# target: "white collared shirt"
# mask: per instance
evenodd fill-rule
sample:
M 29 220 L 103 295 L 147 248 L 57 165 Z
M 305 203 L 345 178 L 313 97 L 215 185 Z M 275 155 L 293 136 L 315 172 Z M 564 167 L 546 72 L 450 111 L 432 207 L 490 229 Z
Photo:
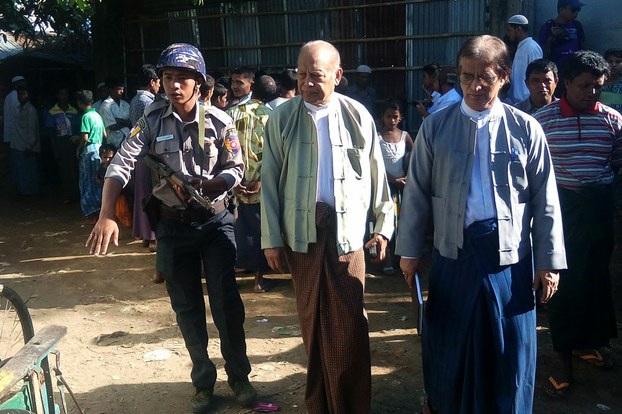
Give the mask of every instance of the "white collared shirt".
M 511 82 L 511 88 L 509 98 L 512 104 L 521 102 L 529 97 L 530 93 L 525 81 L 526 77 L 526 71 L 527 67 L 532 61 L 543 57 L 543 53 L 539 44 L 529 36 L 521 41 L 518 45 L 512 65 L 512 72 L 510 76 Z
M 490 109 L 480 112 L 471 109 L 463 99 L 461 106 L 462 113 L 471 118 L 471 121 L 477 124 L 472 174 L 466 204 L 464 228 L 476 221 L 497 217 L 491 170 L 491 140 L 498 132 L 503 109 L 501 102 L 497 98 Z
M 330 100 L 327 105 L 317 106 L 305 102 L 304 104 L 313 120 L 316 126 L 318 145 L 318 159 L 317 188 L 316 201 L 323 202 L 335 208 L 334 183 L 334 177 L 331 134 L 337 133 L 338 123 L 336 118 L 338 106 L 334 100 Z

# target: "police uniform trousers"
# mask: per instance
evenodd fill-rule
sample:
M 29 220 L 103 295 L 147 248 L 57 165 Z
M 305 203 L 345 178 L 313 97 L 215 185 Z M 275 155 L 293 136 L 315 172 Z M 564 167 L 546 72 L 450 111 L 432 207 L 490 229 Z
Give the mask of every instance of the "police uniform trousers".
M 535 302 L 532 287 L 533 272 L 531 254 L 512 265 L 499 266 L 499 244 L 496 219 L 475 222 L 465 230 L 464 244 L 456 260 L 445 258 L 435 248 L 430 276 L 428 297 L 422 335 L 422 353 L 425 388 L 432 406 L 441 414 L 523 414 L 532 412 L 537 350 L 536 335 Z
M 285 248 L 286 259 L 294 282 L 298 313 L 303 340 L 308 358 L 307 378 L 305 402 L 309 414 L 365 414 L 369 412 L 371 391 L 371 364 L 368 325 L 364 304 L 365 263 L 363 249 L 339 256 L 337 252 L 335 233 L 335 212 L 325 204 L 319 202 L 316 209 L 317 242 L 309 244 L 307 253 L 293 252 L 289 247 Z
M 208 336 L 206 325 L 206 311 L 202 283 L 202 272 L 204 272 L 212 317 L 219 333 L 222 356 L 225 361 L 225 369 L 229 381 L 246 380 L 251 368 L 246 353 L 245 334 L 243 326 L 245 315 L 244 307 L 235 280 L 234 269 L 236 257 L 236 248 L 233 229 L 233 216 L 226 210 L 212 216 L 200 226 L 182 223 L 174 219 L 162 218 L 158 223 L 157 232 L 159 268 L 163 273 L 171 303 L 192 362 L 191 379 L 195 387 L 213 390 L 217 374 L 216 369 L 207 352 Z

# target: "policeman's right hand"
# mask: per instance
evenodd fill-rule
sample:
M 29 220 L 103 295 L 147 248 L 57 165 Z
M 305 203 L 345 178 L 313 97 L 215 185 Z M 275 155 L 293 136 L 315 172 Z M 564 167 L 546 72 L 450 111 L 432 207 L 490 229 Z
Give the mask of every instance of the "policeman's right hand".
M 100 216 L 88 238 L 85 245 L 89 250 L 90 254 L 98 256 L 107 254 L 108 246 L 111 240 L 115 246 L 118 246 L 118 241 L 119 229 L 115 220 L 107 217 L 102 217 Z

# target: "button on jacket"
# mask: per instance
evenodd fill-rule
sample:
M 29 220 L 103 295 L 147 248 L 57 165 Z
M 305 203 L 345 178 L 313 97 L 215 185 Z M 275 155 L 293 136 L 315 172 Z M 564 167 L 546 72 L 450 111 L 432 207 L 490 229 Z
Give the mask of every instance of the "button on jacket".
M 267 124 L 262 169 L 262 249 L 288 246 L 294 251 L 306 253 L 309 243 L 316 243 L 315 209 L 317 193 L 318 155 L 317 129 L 311 115 L 301 97 L 296 97 L 274 109 Z M 361 104 L 342 95 L 335 94 L 331 97 L 338 102 L 335 134 L 331 134 L 335 205 L 337 220 L 337 250 L 340 255 L 362 248 L 366 232 L 366 223 L 369 212 L 375 223 L 374 231 L 390 239 L 393 232 L 393 205 L 390 198 L 383 160 L 375 125 L 371 116 Z

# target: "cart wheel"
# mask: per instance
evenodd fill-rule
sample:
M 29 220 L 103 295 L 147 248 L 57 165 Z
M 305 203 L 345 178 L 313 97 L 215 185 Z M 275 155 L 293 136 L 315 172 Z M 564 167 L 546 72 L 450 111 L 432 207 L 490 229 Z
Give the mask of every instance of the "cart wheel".
M 34 329 L 31 317 L 25 303 L 17 293 L 12 289 L 4 285 L 0 284 L 0 366 L 21 349 L 34 335 Z M 27 411 L 18 410 L 14 413 L 24 413 Z M 0 414 L 4 414 L 5 410 L 1 410 Z

